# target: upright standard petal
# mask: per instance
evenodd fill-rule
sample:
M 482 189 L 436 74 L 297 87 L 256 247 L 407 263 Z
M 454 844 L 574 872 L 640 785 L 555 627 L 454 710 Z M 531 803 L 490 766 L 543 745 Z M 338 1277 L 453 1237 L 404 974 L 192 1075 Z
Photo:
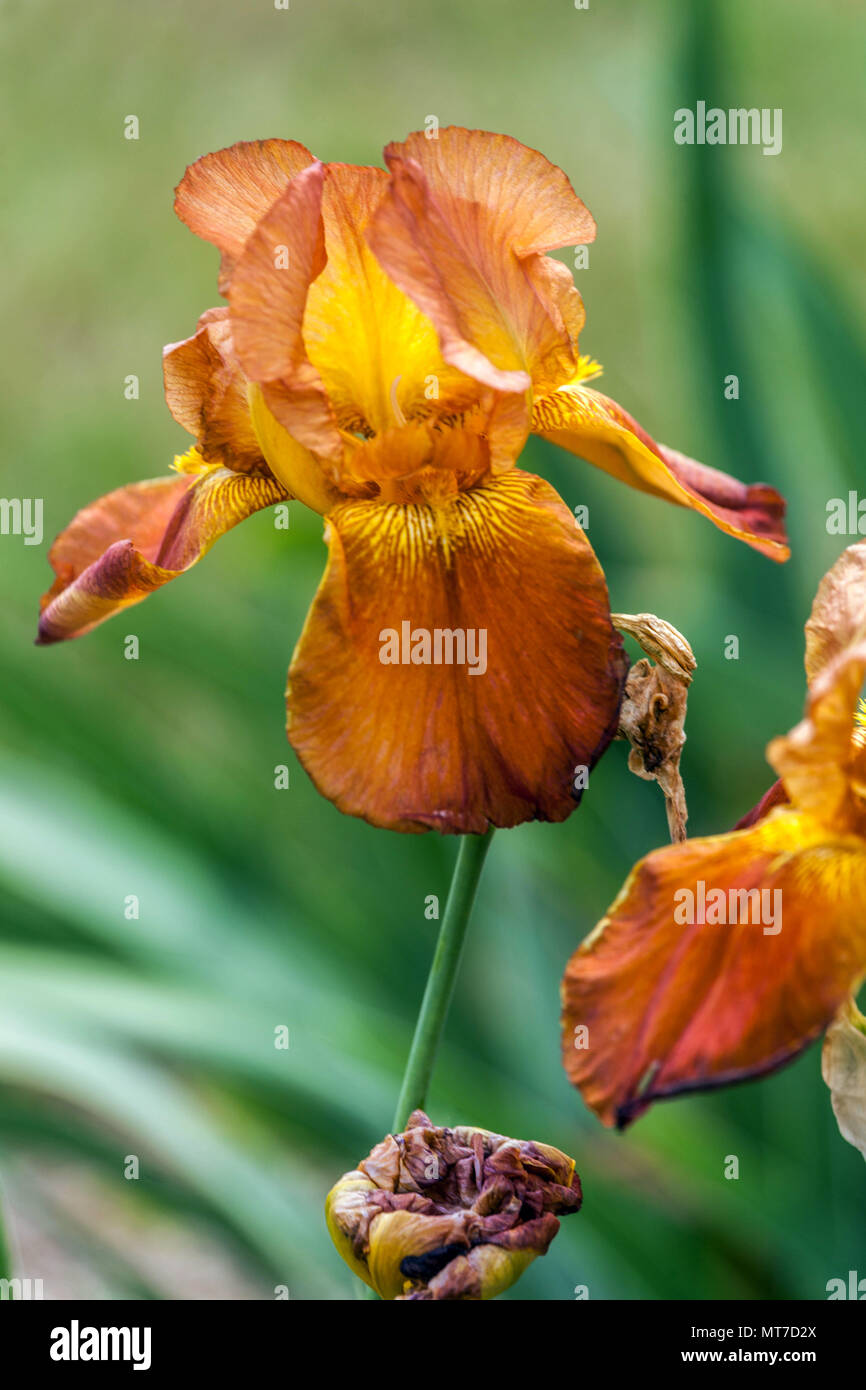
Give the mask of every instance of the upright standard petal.
M 806 718 L 787 735 L 776 739 L 768 746 L 767 757 L 778 774 L 792 803 L 821 817 L 826 825 L 866 835 L 866 789 L 863 785 L 863 750 L 854 737 L 856 716 L 866 668 L 866 640 L 849 647 L 822 669 L 810 688 Z
M 387 147 L 384 155 L 392 175 L 391 187 L 370 227 L 369 242 L 388 274 L 436 325 L 444 357 L 461 371 L 501 391 L 526 392 L 534 380 L 566 379 L 575 365 L 569 329 L 582 322 L 582 305 L 574 285 L 540 264 L 545 251 L 594 239 L 595 223 L 563 172 L 538 153 L 507 136 L 447 127 L 432 141 L 419 132 Z
M 785 501 L 775 489 L 763 484 L 747 485 L 654 441 L 622 407 L 593 388 L 577 382 L 535 400 L 531 430 L 556 443 L 636 489 L 698 511 L 725 532 L 740 539 L 776 561 L 786 560 L 790 555 L 784 525 Z
M 387 176 L 382 170 L 344 165 L 313 166 L 298 176 L 258 224 L 235 270 L 229 296 L 238 354 L 248 375 L 261 386 L 263 399 L 280 424 L 309 449 L 333 463 L 340 459 L 345 437 L 368 437 L 401 423 L 406 418 L 435 413 L 457 414 L 476 405 L 482 393 L 478 385 L 443 362 L 433 326 L 385 274 L 365 242 L 365 230 L 387 187 Z
M 866 640 L 866 543 L 862 542 L 848 547 L 820 582 L 806 628 L 806 646 L 805 661 L 807 677 L 810 684 L 851 645 Z
M 250 381 L 259 384 L 268 409 L 304 447 L 335 459 L 340 457 L 342 444 L 331 404 L 320 375 L 308 357 L 302 329 L 310 286 L 323 269 L 326 260 L 322 211 L 324 166 L 315 161 L 292 182 L 255 228 L 235 269 L 229 293 L 232 331 L 238 357 Z
M 220 463 L 236 471 L 267 473 L 267 466 L 254 427 L 248 400 L 248 382 L 235 356 L 227 306 L 206 311 L 200 318 L 196 333 L 188 339 L 164 348 L 163 361 L 166 400 L 176 421 L 194 436 L 199 454 L 207 463 Z
M 605 580 L 593 552 L 562 501 L 544 481 L 516 469 L 442 502 L 349 502 L 328 516 L 329 564 L 291 665 L 288 698 L 290 740 L 320 791 L 344 811 L 377 825 L 407 831 L 483 832 L 489 825 L 511 826 L 532 818 L 562 821 L 576 805 L 585 776 L 615 732 L 627 662 L 618 635 L 611 625 Z
M 275 479 L 238 473 L 219 467 L 206 467 L 200 472 L 133 484 L 110 493 L 79 512 L 52 547 L 48 555 L 57 579 L 43 599 L 37 642 L 43 645 L 81 636 L 106 619 L 136 603 L 195 564 L 220 536 L 251 514 L 286 497 L 285 491 Z
M 736 824 L 739 830 L 757 822 L 776 806 L 793 801 L 843 828 L 855 827 L 863 819 L 855 782 L 860 778 L 860 741 L 851 737 L 856 725 L 858 696 L 864 672 L 862 663 L 866 655 L 866 543 L 850 545 L 821 581 L 805 628 L 806 638 L 805 667 L 811 688 L 806 719 L 788 735 L 771 743 L 767 756 L 777 770 L 785 772 L 753 809 Z M 863 800 L 866 788 L 860 787 L 859 800 Z
M 284 191 L 290 180 L 314 161 L 311 153 L 298 142 L 274 139 L 242 142 L 204 156 L 188 168 L 176 190 L 175 210 L 180 219 L 197 235 L 217 246 L 221 253 L 220 291 L 227 289 L 235 263 L 255 227 L 270 207 Z
M 310 290 L 303 330 L 310 358 L 321 373 L 343 429 L 360 435 L 374 434 L 421 414 L 457 414 L 473 404 L 480 395 L 478 384 L 444 361 L 433 325 L 382 268 L 367 242 L 367 232 L 390 186 L 387 174 L 378 168 L 333 164 L 327 166 L 323 199 L 327 265 Z
M 861 837 L 835 834 L 813 816 L 782 808 L 746 831 L 689 841 L 654 852 L 638 864 L 609 913 L 571 959 L 563 980 L 563 1059 L 567 1073 L 588 1104 L 606 1124 L 626 1125 L 657 1099 L 755 1077 L 781 1066 L 823 1031 L 866 967 L 866 847 Z

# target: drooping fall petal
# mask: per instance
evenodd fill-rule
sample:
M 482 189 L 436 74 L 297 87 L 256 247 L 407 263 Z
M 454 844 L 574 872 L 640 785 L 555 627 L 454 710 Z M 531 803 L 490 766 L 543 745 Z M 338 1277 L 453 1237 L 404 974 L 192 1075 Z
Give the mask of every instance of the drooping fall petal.
M 563 172 L 538 153 L 510 137 L 457 128 L 441 129 L 433 141 L 418 132 L 386 148 L 385 157 L 392 176 L 391 186 L 370 227 L 369 241 L 384 269 L 436 326 L 444 358 L 462 371 L 499 390 L 525 393 L 533 382 L 566 380 L 575 366 L 571 336 L 583 321 L 580 297 L 570 278 L 540 264 L 544 251 L 593 240 L 596 225 Z
M 195 437 L 198 452 L 207 463 L 219 463 L 240 472 L 267 472 L 267 467 L 253 426 L 247 394 L 247 380 L 238 363 L 233 348 L 228 308 L 220 307 L 208 311 L 200 317 L 196 333 L 186 340 L 165 347 L 163 359 L 166 400 L 175 419 Z
M 654 441 L 620 405 L 591 387 L 579 384 L 565 387 L 535 400 L 531 430 L 576 454 L 634 488 L 700 512 L 723 531 L 742 540 L 761 553 L 781 562 L 790 556 L 784 526 L 785 501 L 776 490 L 764 484 L 748 485 Z
M 48 555 L 57 578 L 43 600 L 37 641 L 44 645 L 83 635 L 105 619 L 139 601 L 192 566 L 222 534 L 259 509 L 285 498 L 286 492 L 274 478 L 241 474 L 214 465 L 198 472 L 133 484 L 108 494 L 82 510 L 56 540 Z
M 653 1100 L 758 1076 L 783 1064 L 823 1031 L 863 971 L 866 960 L 866 846 L 859 836 L 835 835 L 809 814 L 783 808 L 746 831 L 689 841 L 654 852 L 637 865 L 609 913 L 571 959 L 563 980 L 563 1059 L 569 1077 L 604 1123 L 623 1125 L 637 1117 Z
M 582 1191 L 573 1160 L 552 1146 L 511 1139 L 474 1127 L 436 1128 L 422 1111 L 414 1111 L 403 1134 L 387 1136 L 354 1171 L 345 1174 L 326 1198 L 326 1220 L 337 1250 L 356 1275 L 388 1301 L 476 1301 L 493 1299 L 514 1283 L 535 1257 L 545 1254 L 560 1225 L 558 1218 L 579 1210 Z
M 570 513 L 548 484 L 517 469 L 442 502 L 349 502 L 328 515 L 329 564 L 291 665 L 288 696 L 290 740 L 317 787 L 342 810 L 389 828 L 481 833 L 490 825 L 511 826 L 531 818 L 562 820 L 576 805 L 575 769 L 592 767 L 615 732 L 626 663 L 619 636 L 611 626 L 605 580 L 593 553 Z
M 227 290 L 234 265 L 251 233 L 272 204 L 282 194 L 290 180 L 313 162 L 313 155 L 299 142 L 278 139 L 242 142 L 204 156 L 188 167 L 176 190 L 175 210 L 180 219 L 197 235 L 217 246 L 221 253 L 220 291 Z

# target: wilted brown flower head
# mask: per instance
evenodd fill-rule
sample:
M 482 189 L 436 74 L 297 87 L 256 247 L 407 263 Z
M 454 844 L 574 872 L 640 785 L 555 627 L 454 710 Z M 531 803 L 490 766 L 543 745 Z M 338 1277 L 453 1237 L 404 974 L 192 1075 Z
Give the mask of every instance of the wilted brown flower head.
M 559 1227 L 558 1217 L 579 1210 L 582 1192 L 574 1161 L 552 1146 L 511 1139 L 475 1127 L 436 1128 L 421 1110 L 414 1111 L 403 1134 L 387 1136 L 355 1170 L 344 1175 L 329 1194 L 326 1204 L 327 1226 L 342 1257 L 357 1275 L 387 1300 L 487 1300 L 495 1297 L 515 1282 L 536 1256 L 545 1254 Z

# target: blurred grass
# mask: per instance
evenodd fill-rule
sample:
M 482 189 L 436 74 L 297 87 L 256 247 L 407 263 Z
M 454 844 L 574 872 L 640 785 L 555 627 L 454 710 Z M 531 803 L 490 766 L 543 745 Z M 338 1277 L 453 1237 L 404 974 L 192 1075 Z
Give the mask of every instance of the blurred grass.
M 523 460 L 590 509 L 590 535 L 608 575 L 614 609 L 659 611 L 689 635 L 699 660 L 684 760 L 694 834 L 728 827 L 769 784 L 763 746 L 802 710 L 802 625 L 817 581 L 842 546 L 825 532 L 825 502 L 862 483 L 863 187 L 848 171 L 863 155 L 862 14 L 795 3 L 645 6 L 630 0 L 577 12 L 563 0 L 445 0 L 435 8 L 293 0 L 291 11 L 199 0 L 181 6 L 91 2 L 85 23 L 43 0 L 6 0 L 1 12 L 6 160 L 3 392 L 3 496 L 44 496 L 47 542 L 83 502 L 125 481 L 160 474 L 184 441 L 161 401 L 160 351 L 215 300 L 215 253 L 174 221 L 170 193 L 187 162 L 238 138 L 292 135 L 326 158 L 377 162 L 384 143 L 424 124 L 424 117 L 509 131 L 563 165 L 600 223 L 589 269 L 577 273 L 589 312 L 584 346 L 606 364 L 604 386 L 659 437 L 740 477 L 776 483 L 789 497 L 794 560 L 777 568 L 687 514 L 633 493 L 538 441 Z M 0 778 L 0 1168 L 13 1214 L 31 1209 L 26 1176 L 60 1160 L 91 1175 L 106 1199 L 216 1238 L 265 1298 L 282 1283 L 297 1297 L 353 1298 L 352 1280 L 329 1247 L 320 1210 L 328 1186 L 378 1139 L 389 1121 L 435 935 L 423 899 L 446 891 L 455 845 L 430 837 L 396 837 L 343 818 L 313 792 L 283 737 L 285 669 L 324 561 L 319 522 L 297 511 L 287 535 L 260 515 L 226 538 L 191 575 L 76 645 L 40 652 L 32 647 L 37 596 L 48 584 L 44 550 L 1 537 L 3 693 Z M 580 1283 L 595 1297 L 822 1297 L 827 1279 L 864 1264 L 863 1162 L 836 1133 L 815 1050 L 768 1082 L 658 1107 L 623 1138 L 602 1131 L 567 1084 L 558 1064 L 558 982 L 567 956 L 607 906 L 636 857 L 665 839 L 664 809 L 612 748 L 580 810 L 565 826 L 528 826 L 495 839 L 430 1102 L 432 1115 L 556 1143 L 576 1155 L 587 1201 L 511 1296 L 567 1300 Z M 785 147 L 775 160 L 754 149 L 680 149 L 672 143 L 672 110 L 697 100 L 784 108 Z M 164 1295 L 166 1282 L 142 1265 L 134 1238 L 118 1255 L 99 1222 L 50 1220 L 39 1214 L 82 1272 L 95 1267 L 109 1296 Z M 724 400 L 721 379 L 731 370 L 741 377 L 740 401 Z M 141 400 L 123 400 L 126 373 L 141 376 Z M 123 660 L 123 636 L 139 635 L 141 660 Z M 273 768 L 289 763 L 291 790 L 274 790 Z M 128 113 L 140 116 L 141 140 L 121 138 Z M 123 1180 L 126 1155 L 140 1156 L 140 1181 Z M 740 661 L 724 660 L 726 634 L 740 636 Z M 723 1180 L 727 1154 L 740 1157 L 740 1181 Z M 290 1050 L 274 1050 L 274 1027 L 290 1027 Z M 136 893 L 141 919 L 126 921 L 122 904 Z M 20 1272 L 40 1277 L 38 1246 Z

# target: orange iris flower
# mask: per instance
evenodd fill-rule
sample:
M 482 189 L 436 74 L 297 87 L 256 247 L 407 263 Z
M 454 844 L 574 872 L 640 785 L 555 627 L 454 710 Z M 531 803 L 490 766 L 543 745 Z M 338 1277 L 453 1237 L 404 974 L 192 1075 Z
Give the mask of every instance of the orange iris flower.
M 168 407 L 197 442 L 168 477 L 123 487 L 81 511 L 50 552 L 57 579 L 44 601 L 39 640 L 45 644 L 80 635 L 188 569 L 222 533 L 262 507 L 293 497 L 324 516 L 329 562 L 291 663 L 288 694 L 290 741 L 316 784 L 340 809 L 394 829 L 477 832 L 534 818 L 562 820 L 575 806 L 574 769 L 593 765 L 614 734 L 626 661 L 610 616 L 604 572 L 570 511 L 549 484 L 515 465 L 530 430 L 550 438 L 642 491 L 691 507 L 772 558 L 786 559 L 782 498 L 768 486 L 747 487 L 656 443 L 617 405 L 586 383 L 599 369 L 577 351 L 584 310 L 568 268 L 545 252 L 593 240 L 596 224 L 561 170 L 511 137 L 454 128 L 387 146 L 385 169 L 320 163 L 300 144 L 276 139 L 242 144 L 205 156 L 188 169 L 177 190 L 176 209 L 183 222 L 221 251 L 220 287 L 229 305 L 205 312 L 194 336 L 165 350 Z M 486 672 L 458 662 L 426 665 L 423 642 L 406 661 L 402 633 L 485 638 Z M 401 634 L 400 659 L 382 661 L 384 632 Z
M 860 694 L 866 672 L 866 543 L 851 546 L 821 582 L 806 630 L 807 711 L 804 720 L 788 735 L 771 741 L 766 755 L 781 779 L 733 832 L 679 843 L 653 852 L 636 866 L 608 914 L 572 957 L 563 980 L 563 1055 L 568 1075 L 603 1122 L 625 1126 L 654 1100 L 760 1076 L 786 1063 L 824 1031 L 866 974 L 866 731 Z

